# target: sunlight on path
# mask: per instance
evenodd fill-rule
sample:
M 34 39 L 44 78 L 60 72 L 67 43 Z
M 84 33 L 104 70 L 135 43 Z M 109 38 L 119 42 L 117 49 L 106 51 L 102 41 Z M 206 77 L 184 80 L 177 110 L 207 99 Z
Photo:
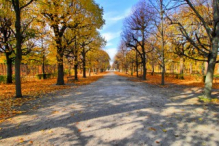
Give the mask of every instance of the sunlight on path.
M 0 137 L 1 135 L 0 145 L 45 145 L 98 145 L 198 145 L 209 145 L 213 146 L 219 145 L 219 141 L 218 137 L 219 133 L 218 122 L 218 113 L 200 105 L 180 104 L 183 102 L 178 102 L 176 97 L 172 97 L 172 95 L 168 95 L 165 89 L 150 85 L 128 81 L 127 78 L 118 76 L 111 72 L 102 79 L 89 85 L 73 90 L 67 89 L 65 94 L 58 94 L 52 97 L 45 98 L 45 100 L 39 101 L 41 107 L 21 115 L 9 119 L 0 125 Z M 174 94 L 179 96 L 183 91 L 179 89 L 173 89 Z M 175 99 L 173 102 L 170 97 Z

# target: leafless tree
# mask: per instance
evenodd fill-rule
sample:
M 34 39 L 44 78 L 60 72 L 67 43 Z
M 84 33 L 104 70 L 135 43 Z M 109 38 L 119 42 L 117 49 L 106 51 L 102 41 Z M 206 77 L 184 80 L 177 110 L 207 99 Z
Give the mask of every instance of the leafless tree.
M 152 51 L 146 49 L 147 41 L 147 40 L 151 34 L 151 30 L 153 30 L 152 22 L 153 18 L 154 12 L 149 6 L 149 4 L 145 1 L 141 1 L 134 7 L 133 12 L 133 14 L 127 18 L 126 19 L 124 23 L 124 30 L 122 34 L 123 39 L 127 46 L 132 48 L 136 50 L 140 56 L 143 69 L 143 74 L 142 79 L 145 80 L 146 80 L 146 75 L 147 71 L 146 66 L 146 58 L 147 60 L 146 54 Z

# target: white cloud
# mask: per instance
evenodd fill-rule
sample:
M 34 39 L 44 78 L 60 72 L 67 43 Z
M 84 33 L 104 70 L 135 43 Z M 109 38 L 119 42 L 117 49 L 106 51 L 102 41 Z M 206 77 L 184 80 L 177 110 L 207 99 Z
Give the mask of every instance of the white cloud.
M 125 18 L 124 16 L 115 16 L 117 17 L 113 17 L 108 20 L 112 21 L 117 21 L 121 20 Z
M 104 14 L 104 18 L 106 21 L 106 23 L 104 27 L 103 28 L 103 29 L 107 29 L 109 27 L 113 25 L 119 21 L 123 20 L 125 18 L 131 14 L 131 8 L 126 9 L 123 13 L 119 14 L 117 14 L 119 13 L 115 11 L 109 12 Z
M 105 50 L 109 55 L 111 59 L 112 60 L 113 60 L 118 50 L 116 49 L 118 48 L 107 48 L 109 49 L 105 49 Z
M 109 47 L 113 45 L 113 43 L 109 43 L 109 41 L 106 46 L 107 47 Z
M 112 33 L 110 32 L 102 33 L 102 35 L 106 40 L 108 43 L 112 40 L 118 37 L 119 37 L 121 32 L 119 31 L 120 32 Z

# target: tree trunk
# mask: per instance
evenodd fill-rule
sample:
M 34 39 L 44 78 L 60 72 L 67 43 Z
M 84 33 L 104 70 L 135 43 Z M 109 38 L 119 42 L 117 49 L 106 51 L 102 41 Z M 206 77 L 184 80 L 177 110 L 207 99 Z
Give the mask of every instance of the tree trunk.
M 160 1 L 160 9 L 161 23 L 161 37 L 162 43 L 161 41 L 162 45 L 161 47 L 162 53 L 162 76 L 161 85 L 165 85 L 165 56 L 164 52 L 165 54 L 164 49 L 164 26 L 163 22 L 164 24 L 163 13 L 164 15 L 163 8 L 163 1 Z
M 58 60 L 58 72 L 57 85 L 64 85 L 64 72 L 63 63 L 63 59 L 64 58 Z
M 97 75 L 98 73 L 99 68 L 96 68 L 95 71 Z
M 184 59 L 181 55 L 180 58 L 180 78 L 179 76 L 180 79 L 184 79 Z
M 154 63 L 152 63 L 152 70 L 151 74 L 153 77 L 154 73 Z
M 17 57 L 16 56 L 15 63 L 15 77 L 16 91 L 16 96 L 17 98 L 22 97 L 21 86 L 20 70 L 20 66 L 21 62 L 19 58 Z
M 58 72 L 57 85 L 62 85 L 66 84 L 64 82 L 64 72 L 63 63 L 64 49 L 62 45 L 62 38 L 64 31 L 64 29 L 61 33 L 59 30 L 59 27 L 56 23 L 53 27 L 53 30 L 55 34 L 55 38 L 57 51 L 57 55 L 56 58 L 57 56 L 58 68 Z
M 204 96 L 207 98 L 211 98 L 211 95 L 213 83 L 214 71 L 216 63 L 217 53 L 218 48 L 219 36 L 217 37 L 215 37 L 213 41 L 212 53 L 210 55 L 209 53 L 208 64 L 207 72 L 206 76 L 205 81 Z
M 136 50 L 136 77 L 139 77 L 138 70 L 138 55 Z
M 16 41 L 16 50 L 15 67 L 15 77 L 16 93 L 16 97 L 19 98 L 17 97 L 22 97 L 21 85 L 20 70 L 20 66 L 22 58 L 22 52 L 21 48 L 22 42 L 21 25 L 20 22 L 21 24 L 20 9 L 19 2 L 18 0 L 14 2 L 16 3 L 14 7 L 16 15 L 16 20 L 15 24 L 16 34 L 15 33 Z
M 139 77 L 138 66 L 138 62 L 136 65 L 136 77 Z
M 75 64 L 74 66 L 75 76 L 75 80 L 78 80 L 78 64 Z
M 63 60 L 63 49 L 62 48 L 58 48 L 57 51 L 58 56 L 57 54 L 58 68 L 58 72 L 57 85 L 64 85 L 64 75 Z M 61 46 L 61 44 L 58 45 Z
M 146 80 L 146 72 L 147 74 L 146 65 L 146 61 L 145 57 L 143 57 L 142 64 L 143 70 L 143 74 L 142 79 L 145 80 Z M 144 56 L 145 56 L 145 55 L 144 54 Z
M 43 53 L 43 58 L 42 67 L 43 79 L 46 79 L 45 70 L 45 55 Z
M 83 58 L 82 63 L 83 61 L 83 78 L 86 78 L 86 57 L 85 59 L 86 55 L 84 50 L 82 53 Z
M 192 67 L 192 63 L 190 63 L 190 74 L 194 73 L 193 72 Z
M 83 64 L 83 78 L 86 78 L 86 61 L 84 59 Z
M 10 84 L 11 82 L 12 84 L 12 63 L 13 61 L 10 57 L 11 53 L 7 53 L 6 51 L 6 55 L 7 67 L 7 79 L 6 83 Z
M 212 87 L 213 81 L 214 71 L 216 63 L 217 55 L 218 55 L 219 41 L 219 25 L 218 21 L 219 19 L 219 15 L 218 0 L 213 0 L 213 17 L 215 28 L 215 30 L 212 35 L 213 36 L 212 41 L 212 50 L 208 57 L 208 65 L 206 77 L 205 81 L 204 96 L 207 98 L 211 98 Z

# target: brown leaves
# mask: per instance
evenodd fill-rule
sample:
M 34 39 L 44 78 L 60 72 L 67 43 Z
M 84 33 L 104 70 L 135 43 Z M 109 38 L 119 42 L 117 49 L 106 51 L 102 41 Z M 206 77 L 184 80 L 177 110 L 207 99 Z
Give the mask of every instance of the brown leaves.
M 86 127 L 89 128 L 93 126 L 89 125 Z
M 23 143 L 24 141 L 24 139 L 23 138 L 19 138 L 18 141 L 19 143 Z
M 183 85 L 197 87 L 204 87 L 204 83 L 202 81 L 202 77 L 201 77 L 198 79 L 194 77 L 190 76 L 184 76 L 185 79 L 184 80 L 176 79 L 175 77 L 169 76 L 170 77 L 165 77 L 166 82 L 175 84 L 179 85 Z M 160 86 L 160 81 L 161 83 L 160 76 L 161 75 L 156 75 L 156 74 L 152 76 L 153 75 L 147 75 L 147 81 L 144 81 L 139 78 L 137 78 L 133 76 L 128 75 L 124 73 L 116 72 L 117 75 L 128 77 L 131 77 L 131 81 L 138 82 L 146 82 L 150 84 L 158 85 L 158 86 L 162 87 L 164 86 Z M 213 88 L 218 89 L 219 89 L 219 85 L 218 80 L 217 82 L 213 84 Z M 170 87 L 167 85 L 163 87 Z
M 15 106 L 21 106 L 25 103 L 32 100 L 36 100 L 37 96 L 38 97 L 42 98 L 44 94 L 45 94 L 49 93 L 53 91 L 61 90 L 72 87 L 73 86 L 68 85 L 58 86 L 54 85 L 56 84 L 56 79 L 47 79 L 45 80 L 37 80 L 33 81 L 25 82 L 22 83 L 22 90 L 23 96 L 26 98 L 13 98 L 15 95 L 15 85 L 9 84 L 1 84 L 0 87 L 1 91 L 0 98 L 0 123 L 4 121 L 3 119 L 10 117 L 14 115 L 23 113 L 26 111 L 15 111 L 11 109 Z M 86 85 L 96 81 L 101 78 L 102 78 L 105 73 L 101 73 L 101 74 L 93 76 L 86 78 L 80 78 L 79 81 L 75 81 L 73 82 L 77 85 Z M 34 105 L 33 107 L 32 105 L 32 109 L 36 110 L 39 107 Z M 75 86 L 74 86 L 75 88 L 77 87 Z
M 148 130 L 156 132 L 157 130 L 158 129 L 152 128 L 154 127 L 149 127 Z M 166 129 L 162 129 L 162 130 L 165 134 L 167 131 Z M 163 127 L 162 125 L 161 127 Z
M 58 111 L 53 111 L 52 114 L 58 114 L 60 112 Z
M 151 127 L 147 129 L 151 131 L 156 131 L 156 129 L 152 127 Z

